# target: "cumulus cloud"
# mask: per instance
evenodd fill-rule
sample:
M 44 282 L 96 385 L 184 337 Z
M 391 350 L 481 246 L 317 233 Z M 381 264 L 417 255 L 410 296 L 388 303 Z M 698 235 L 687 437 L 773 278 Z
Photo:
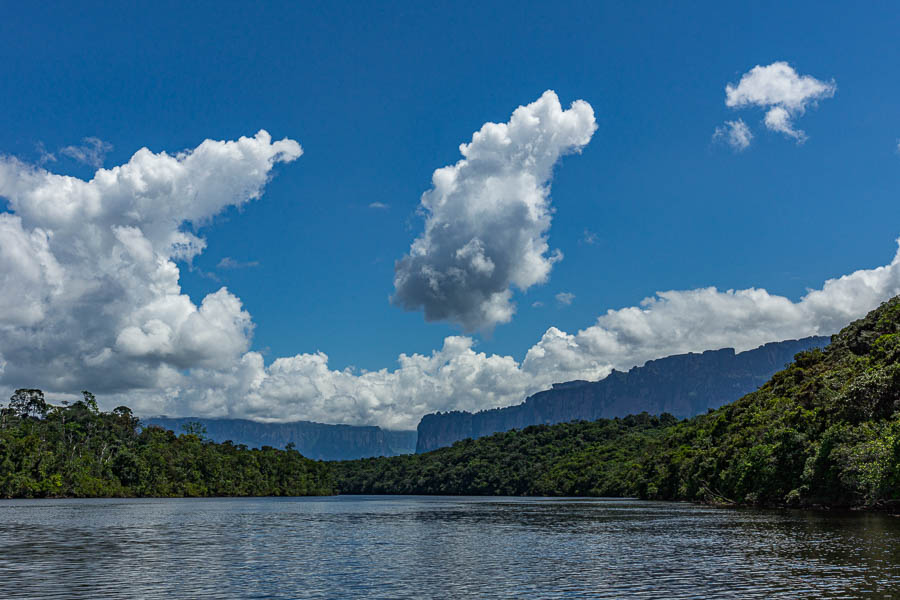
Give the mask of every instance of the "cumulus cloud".
M 744 150 L 750 145 L 753 135 L 746 123 L 741 118 L 734 121 L 726 121 L 724 126 L 717 127 L 712 138 L 716 140 L 722 140 L 729 144 L 735 151 L 739 152 Z
M 556 300 L 559 304 L 567 306 L 571 305 L 575 298 L 575 294 L 568 292 L 560 292 L 555 295 Z
M 793 121 L 805 112 L 806 108 L 823 99 L 832 97 L 837 89 L 834 81 L 822 81 L 808 75 L 799 75 L 787 62 L 779 61 L 766 66 L 757 65 L 748 72 L 744 74 L 737 85 L 731 84 L 726 85 L 726 106 L 737 109 L 755 106 L 767 109 L 764 121 L 767 128 L 773 131 L 780 132 L 800 143 L 806 140 L 806 133 L 794 127 Z M 726 124 L 734 131 L 734 127 L 730 122 Z
M 519 403 L 527 396 L 556 382 L 577 379 L 598 380 L 616 369 L 623 370 L 661 356 L 726 347 L 747 350 L 771 341 L 832 333 L 900 292 L 900 251 L 888 265 L 829 280 L 796 302 L 758 288 L 720 291 L 714 288 L 660 292 L 637 305 L 608 311 L 591 326 L 572 334 L 551 326 L 527 352 L 523 360 L 476 351 L 474 339 L 463 336 L 447 337 L 442 347 L 428 354 L 400 354 L 395 368 L 368 372 L 332 368 L 324 352 L 309 353 L 277 359 L 266 368 L 261 354 L 252 351 L 214 368 L 195 368 L 189 377 L 166 389 L 130 393 L 125 399 L 145 414 L 157 413 L 247 417 L 259 420 L 307 420 L 356 424 L 376 424 L 393 428 L 414 428 L 423 414 L 439 410 L 476 410 Z
M 579 379 L 596 380 L 607 376 L 613 368 L 623 370 L 661 356 L 726 347 L 747 350 L 771 341 L 832 333 L 900 292 L 900 251 L 888 265 L 829 280 L 796 302 L 757 288 L 720 291 L 714 288 L 660 292 L 636 306 L 607 311 L 591 326 L 572 334 L 551 326 L 527 352 L 523 360 L 478 352 L 471 337 L 449 336 L 441 348 L 428 354 L 400 355 L 395 368 L 368 372 L 331 368 L 326 354 L 319 352 L 277 359 L 267 368 L 258 352 L 248 352 L 226 369 L 197 369 L 187 385 L 165 396 L 159 393 L 146 396 L 146 410 L 176 414 L 201 414 L 241 416 L 262 420 L 306 419 L 324 422 L 367 423 L 396 428 L 414 428 L 422 414 L 439 410 L 476 410 L 519 403 L 528 395 L 560 381 Z
M 561 156 L 579 151 L 588 143 L 597 127 L 591 105 L 579 99 L 564 111 L 555 92 L 547 91 L 536 102 L 515 109 L 508 123 L 486 123 L 473 135 L 470 143 L 459 146 L 464 159 L 435 171 L 432 178 L 433 187 L 422 196 L 420 210 L 426 216 L 424 232 L 414 241 L 408 254 L 396 263 L 393 302 L 407 310 L 423 310 L 427 321 L 447 320 L 461 325 L 466 331 L 491 330 L 495 325 L 510 321 L 516 309 L 512 301 L 513 286 L 522 291 L 546 281 L 554 263 L 561 259 L 561 253 L 550 251 L 547 238 L 552 212 L 548 190 L 553 168 Z
M 239 358 L 248 349 L 253 323 L 239 300 L 224 287 L 196 305 L 180 290 L 178 260 L 189 260 L 204 249 L 205 241 L 184 228 L 186 223 L 200 224 L 226 207 L 240 205 L 259 196 L 275 163 L 292 161 L 302 153 L 299 144 L 289 139 L 274 142 L 263 130 L 253 137 L 230 142 L 206 141 L 193 150 L 172 155 L 141 149 L 124 166 L 98 170 L 90 181 L 54 174 L 7 157 L 0 158 L 0 195 L 7 199 L 10 212 L 0 213 L 0 352 L 6 365 L 2 382 L 11 385 L 41 385 L 53 390 L 89 387 L 99 392 L 148 388 L 160 390 L 180 381 L 186 368 L 216 366 Z
M 387 210 L 389 207 L 389 205 L 385 203 L 379 202 L 373 202 L 368 205 L 368 207 L 374 209 Z
M 87 137 L 82 140 L 82 144 L 77 146 L 73 145 L 64 147 L 59 150 L 60 154 L 67 156 L 83 164 L 96 168 L 102 167 L 106 156 L 113 148 L 111 144 L 96 137 Z M 46 155 L 51 157 L 54 155 Z
M 601 373 L 611 368 L 625 369 L 651 359 L 674 354 L 733 346 L 739 351 L 750 349 L 771 341 L 835 333 L 851 321 L 864 315 L 884 301 L 900 293 L 900 250 L 888 265 L 868 270 L 861 270 L 826 282 L 821 289 L 810 291 L 797 302 L 758 288 L 720 291 L 713 287 L 690 290 L 660 292 L 635 306 L 609 311 L 598 318 L 595 324 L 573 335 L 551 328 L 536 345 L 529 349 L 522 367 L 531 372 L 547 371 Z
M 224 287 L 195 303 L 178 287 L 179 264 L 203 252 L 205 241 L 184 229 L 185 223 L 202 222 L 228 206 L 240 205 L 260 195 L 276 164 L 295 160 L 302 152 L 294 140 L 274 141 L 262 131 L 254 137 L 230 142 L 205 141 L 193 150 L 172 155 L 141 149 L 124 166 L 99 170 L 90 181 L 56 175 L 9 158 L 0 159 L 0 195 L 8 199 L 10 212 L 0 213 L 0 388 L 39 387 L 56 394 L 95 390 L 105 409 L 124 403 L 144 415 L 156 414 L 245 417 L 273 421 L 301 419 L 413 429 L 422 415 L 437 410 L 473 410 L 513 404 L 557 381 L 604 378 L 613 368 L 625 369 L 665 355 L 730 346 L 742 351 L 775 340 L 831 333 L 900 292 L 900 251 L 889 264 L 832 279 L 795 301 L 756 288 L 720 291 L 714 288 L 660 292 L 636 305 L 606 312 L 592 325 L 572 334 L 551 326 L 521 358 L 481 353 L 470 336 L 450 336 L 430 354 L 401 354 L 393 367 L 372 371 L 333 367 L 322 351 L 277 358 L 267 366 L 261 354 L 249 348 L 254 323 L 239 299 Z M 474 269 L 489 269 L 487 247 L 466 243 L 456 247 Z

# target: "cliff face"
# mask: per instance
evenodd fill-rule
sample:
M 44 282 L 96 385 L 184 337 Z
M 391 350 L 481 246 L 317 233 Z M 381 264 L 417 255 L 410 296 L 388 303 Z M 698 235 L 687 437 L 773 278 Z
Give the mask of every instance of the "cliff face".
M 647 362 L 626 372 L 613 371 L 607 378 L 596 382 L 576 381 L 553 385 L 552 389 L 536 393 L 519 405 L 471 413 L 458 411 L 425 415 L 419 423 L 416 452 L 423 452 L 450 445 L 461 439 L 476 438 L 511 429 L 519 429 L 531 425 L 620 417 L 645 411 L 652 414 L 670 413 L 679 418 L 694 416 L 736 400 L 764 384 L 771 376 L 793 360 L 794 354 L 811 348 L 827 346 L 830 337 L 810 337 L 804 339 L 770 343 L 753 350 L 737 353 L 732 348 L 673 356 Z
M 411 453 L 415 450 L 416 431 L 392 431 L 373 426 L 332 425 L 303 421 L 284 423 L 263 423 L 240 419 L 174 418 L 154 417 L 141 420 L 143 426 L 156 425 L 182 434 L 182 425 L 191 422 L 201 422 L 206 429 L 206 436 L 216 442 L 230 440 L 235 444 L 243 444 L 252 448 L 267 446 L 283 448 L 289 443 L 294 443 L 298 451 L 307 458 L 326 460 L 342 460 L 381 456 L 392 456 Z

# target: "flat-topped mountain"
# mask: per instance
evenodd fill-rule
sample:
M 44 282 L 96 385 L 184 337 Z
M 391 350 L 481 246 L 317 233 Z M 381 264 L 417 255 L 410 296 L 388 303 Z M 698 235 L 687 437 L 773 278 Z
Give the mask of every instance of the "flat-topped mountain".
M 841 330 L 824 350 L 819 348 L 797 353 L 793 361 L 759 388 L 733 402 L 682 421 L 670 414 L 650 415 L 646 413 L 617 418 L 533 426 L 460 442 L 430 452 L 398 457 L 341 462 L 334 465 L 339 494 L 433 494 L 634 497 L 657 500 L 703 501 L 723 505 L 738 505 L 884 509 L 900 514 L 900 295 Z M 768 345 L 762 355 L 779 358 Z
M 766 344 L 756 349 L 738 353 L 732 348 L 670 356 L 648 362 L 627 372 L 614 371 L 606 378 L 597 382 L 577 381 L 554 384 L 552 389 L 536 393 L 518 405 L 473 413 L 458 411 L 425 415 L 419 423 L 416 449 L 419 453 L 450 445 L 459 440 L 479 437 L 534 425 L 618 417 L 645 412 L 652 414 L 669 413 L 680 418 L 701 414 L 733 401 L 758 388 L 802 351 L 826 346 L 831 338 L 818 336 Z
M 206 430 L 206 437 L 220 443 L 229 440 L 236 444 L 243 444 L 251 448 L 266 446 L 280 449 L 292 442 L 301 454 L 308 458 L 326 460 L 345 460 L 368 457 L 389 456 L 411 453 L 415 450 L 416 432 L 386 430 L 376 426 L 335 425 L 304 421 L 281 423 L 263 423 L 242 419 L 225 419 L 190 417 L 180 418 L 162 417 L 142 418 L 142 426 L 156 425 L 182 434 L 184 425 L 193 422 L 200 422 Z

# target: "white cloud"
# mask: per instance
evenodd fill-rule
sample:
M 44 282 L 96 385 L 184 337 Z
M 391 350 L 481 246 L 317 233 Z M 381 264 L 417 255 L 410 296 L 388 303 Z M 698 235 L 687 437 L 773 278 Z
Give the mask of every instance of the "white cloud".
M 519 403 L 528 395 L 561 381 L 579 379 L 596 380 L 606 376 L 613 368 L 624 370 L 661 356 L 726 347 L 747 350 L 771 341 L 833 333 L 900 291 L 900 251 L 890 264 L 827 281 L 821 289 L 810 291 L 797 302 L 757 289 L 719 291 L 714 288 L 661 292 L 635 306 L 606 312 L 595 324 L 571 335 L 551 326 L 520 362 L 509 356 L 490 355 L 476 351 L 471 337 L 449 336 L 441 348 L 429 354 L 399 355 L 396 368 L 368 372 L 331 368 L 323 352 L 276 359 L 267 369 L 260 354 L 248 351 L 240 359 L 209 369 L 194 369 L 191 376 L 164 390 L 131 393 L 123 398 L 145 413 L 194 414 L 247 417 L 262 420 L 307 420 L 356 424 L 375 424 L 395 428 L 414 428 L 422 414 L 453 409 L 476 410 Z
M 247 417 L 262 420 L 307 420 L 413 428 L 423 414 L 437 410 L 473 410 L 513 404 L 557 381 L 593 379 L 666 355 L 731 346 L 743 351 L 774 340 L 832 333 L 900 291 L 900 251 L 888 265 L 832 279 L 795 302 L 760 289 L 718 291 L 714 288 L 661 292 L 635 306 L 605 312 L 593 325 L 572 334 L 551 326 L 521 359 L 478 352 L 471 337 L 450 336 L 432 353 L 400 355 L 394 368 L 368 372 L 330 367 L 327 356 L 320 352 L 277 358 L 267 368 L 261 354 L 249 349 L 254 324 L 238 298 L 223 288 L 195 303 L 180 290 L 178 258 L 189 259 L 204 250 L 205 241 L 182 229 L 185 222 L 201 222 L 225 208 L 259 196 L 276 163 L 292 161 L 302 154 L 299 144 L 290 140 L 275 142 L 263 131 L 256 136 L 232 142 L 207 141 L 191 151 L 173 155 L 139 150 L 126 165 L 97 172 L 91 182 L 57 175 L 6 158 L 0 160 L 0 194 L 8 199 L 12 213 L 0 213 L 0 387 L 38 387 L 57 394 L 96 390 L 105 409 L 126 403 L 140 414 L 157 414 Z M 498 259 L 474 241 L 454 248 L 474 271 L 498 270 Z
M 786 61 L 778 61 L 766 66 L 758 65 L 743 75 L 738 85 L 728 84 L 726 88 L 726 105 L 730 107 L 740 107 L 755 105 L 763 107 L 770 106 L 782 106 L 793 111 L 803 111 L 809 103 L 833 96 L 836 86 L 834 82 L 824 82 L 808 75 L 800 76 Z
M 373 202 L 368 205 L 368 207 L 374 209 L 387 210 L 389 207 L 389 205 L 385 203 L 379 202 Z
M 547 90 L 536 102 L 515 109 L 508 123 L 486 123 L 474 134 L 470 143 L 459 146 L 464 159 L 433 172 L 433 188 L 422 196 L 420 210 L 426 215 L 425 230 L 412 244 L 409 253 L 396 264 L 394 303 L 408 310 L 424 309 L 426 321 L 448 320 L 459 324 L 467 331 L 492 329 L 495 325 L 510 321 L 516 309 L 511 300 L 513 287 L 523 291 L 546 281 L 554 263 L 561 259 L 561 253 L 550 251 L 547 240 L 552 214 L 548 190 L 553 168 L 562 155 L 577 152 L 589 142 L 596 128 L 593 109 L 581 99 L 564 111 L 555 93 Z
M 565 371 L 568 364 L 580 369 L 606 366 L 624 369 L 653 358 L 679 353 L 724 347 L 735 347 L 739 352 L 770 341 L 834 333 L 851 321 L 862 316 L 882 302 L 900 293 L 900 251 L 888 265 L 826 281 L 821 290 L 811 290 L 798 302 L 757 289 L 719 291 L 714 288 L 660 292 L 637 306 L 609 311 L 598 319 L 596 324 L 572 335 L 550 330 L 529 352 L 523 364 L 526 369 L 541 371 L 547 368 L 546 363 Z
M 608 311 L 593 325 L 572 335 L 551 326 L 520 363 L 508 356 L 488 355 L 474 351 L 470 337 L 447 337 L 443 347 L 429 355 L 400 355 L 397 369 L 365 373 L 329 369 L 325 354 L 306 354 L 276 361 L 268 370 L 258 367 L 246 407 L 231 407 L 253 417 L 283 416 L 333 422 L 376 423 L 392 427 L 415 427 L 422 414 L 438 410 L 460 409 L 473 410 L 514 404 L 555 382 L 577 379 L 597 380 L 614 369 L 626 369 L 666 355 L 725 347 L 747 350 L 771 341 L 832 333 L 900 292 L 900 251 L 890 264 L 827 281 L 821 289 L 810 291 L 797 302 L 757 289 L 719 291 L 714 288 L 661 292 L 637 306 Z
M 746 123 L 741 118 L 734 121 L 726 121 L 724 126 L 717 127 L 712 138 L 727 142 L 734 150 L 739 152 L 744 150 L 750 145 L 753 135 Z
M 62 147 L 59 151 L 60 154 L 70 157 L 79 162 L 91 167 L 98 168 L 102 167 L 106 156 L 113 148 L 112 145 L 96 137 L 87 137 L 82 140 L 82 145 Z M 54 155 L 47 155 L 46 156 L 51 157 Z
M 56 162 L 57 159 L 55 155 L 47 150 L 43 142 L 37 142 L 35 145 L 35 149 L 38 154 L 38 164 L 43 165 L 49 162 Z
M 832 97 L 837 89 L 834 81 L 822 81 L 808 75 L 799 75 L 787 62 L 779 61 L 766 66 L 757 65 L 748 72 L 744 74 L 737 85 L 731 84 L 726 85 L 726 106 L 733 108 L 743 108 L 755 106 L 767 109 L 764 121 L 766 127 L 773 131 L 781 132 L 801 143 L 807 138 L 804 132 L 794 128 L 793 121 L 805 112 L 806 108 L 822 99 Z
M 141 149 L 124 166 L 98 170 L 90 181 L 53 174 L 9 158 L 0 158 L 0 194 L 7 199 L 11 213 L 0 213 L 0 351 L 6 364 L 2 382 L 11 385 L 40 385 L 52 390 L 90 388 L 102 391 L 147 388 L 157 390 L 178 382 L 187 368 L 216 366 L 236 359 L 248 350 L 253 324 L 238 299 L 224 288 L 204 298 L 198 307 L 180 290 L 178 260 L 189 260 L 204 249 L 206 241 L 183 229 L 184 223 L 201 223 L 226 207 L 241 204 L 259 196 L 275 163 L 296 160 L 302 149 L 292 140 L 273 141 L 263 130 L 254 137 L 231 142 L 206 141 L 193 150 L 173 155 Z
M 764 120 L 766 127 L 773 131 L 781 132 L 787 136 L 795 139 L 798 144 L 803 143 L 807 138 L 806 134 L 802 131 L 793 128 L 791 121 L 791 115 L 784 107 L 777 106 L 770 109 L 766 114 Z
M 217 263 L 217 268 L 224 269 L 237 269 L 250 268 L 259 266 L 259 261 L 239 261 L 230 257 L 224 257 Z
M 568 292 L 561 292 L 554 295 L 558 303 L 566 306 L 571 305 L 575 298 L 575 294 Z

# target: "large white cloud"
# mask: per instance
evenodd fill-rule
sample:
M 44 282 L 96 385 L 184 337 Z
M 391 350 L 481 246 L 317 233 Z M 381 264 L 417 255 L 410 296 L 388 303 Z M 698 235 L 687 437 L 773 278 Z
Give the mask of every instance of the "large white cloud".
M 625 369 L 651 359 L 673 354 L 728 347 L 743 351 L 771 341 L 834 333 L 888 299 L 900 294 L 900 250 L 888 265 L 847 275 L 826 281 L 821 289 L 810 291 L 797 302 L 758 288 L 720 291 L 713 287 L 690 290 L 660 292 L 635 306 L 609 311 L 598 318 L 595 324 L 571 336 L 552 328 L 529 350 L 522 367 L 530 372 L 567 371 L 600 375 L 610 368 Z
M 278 359 L 267 369 L 258 353 L 249 353 L 228 373 L 228 387 L 210 392 L 223 378 L 217 372 L 193 381 L 194 387 L 180 391 L 168 410 L 181 414 L 203 411 L 219 415 L 238 415 L 265 420 L 309 419 L 314 421 L 376 424 L 397 428 L 414 428 L 423 413 L 455 409 L 476 410 L 519 403 L 528 395 L 557 382 L 576 379 L 596 380 L 606 376 L 613 369 L 626 369 L 663 356 L 726 347 L 747 350 L 771 341 L 833 333 L 894 295 L 900 294 L 900 251 L 888 265 L 826 281 L 821 289 L 813 290 L 796 302 L 760 289 L 718 291 L 714 288 L 661 292 L 635 306 L 606 312 L 595 324 L 572 335 L 551 326 L 520 363 L 510 356 L 487 355 L 474 349 L 471 337 L 447 337 L 442 348 L 427 355 L 400 355 L 396 369 L 362 372 L 329 368 L 327 355 L 316 353 Z M 148 406 L 161 407 L 155 398 Z
M 0 194 L 7 199 L 12 213 L 0 213 L 0 353 L 5 361 L 4 382 L 67 389 L 89 386 L 99 391 L 164 386 L 180 380 L 180 370 L 198 366 L 216 366 L 239 358 L 249 347 L 252 322 L 238 299 L 224 288 L 204 298 L 198 307 L 180 290 L 177 259 L 190 259 L 204 249 L 205 241 L 183 228 L 186 222 L 199 224 L 229 206 L 239 205 L 259 196 L 275 163 L 295 160 L 301 153 L 300 145 L 289 139 L 273 142 L 265 130 L 252 137 L 230 142 L 205 141 L 195 149 L 173 155 L 141 149 L 126 164 L 110 169 L 99 169 L 90 181 L 54 174 L 9 158 L 0 158 Z
M 782 133 L 800 143 L 806 140 L 806 134 L 801 130 L 794 128 L 793 121 L 799 116 L 803 114 L 808 106 L 813 105 L 820 100 L 834 96 L 836 89 L 835 81 L 822 81 L 808 75 L 800 75 L 787 62 L 778 61 L 766 66 L 756 66 L 742 76 L 737 85 L 731 84 L 726 85 L 726 106 L 737 109 L 755 106 L 767 109 L 763 122 L 768 129 Z M 735 148 L 742 149 L 747 147 L 752 137 L 748 129 L 741 120 L 728 122 L 727 139 Z M 721 136 L 726 134 L 726 129 L 718 129 L 717 134 Z
M 213 369 L 196 369 L 177 386 L 127 395 L 124 399 L 144 413 L 193 414 L 247 417 L 260 420 L 307 420 L 356 424 L 377 424 L 393 428 L 414 428 L 423 413 L 455 409 L 476 410 L 519 403 L 528 395 L 557 382 L 576 379 L 596 380 L 605 377 L 614 368 L 623 370 L 661 356 L 725 347 L 747 350 L 771 341 L 833 333 L 894 295 L 900 294 L 900 251 L 888 265 L 832 279 L 795 302 L 760 289 L 718 291 L 714 288 L 661 292 L 635 306 L 607 311 L 595 324 L 571 335 L 551 326 L 520 362 L 509 356 L 491 355 L 476 351 L 474 339 L 463 336 L 446 337 L 443 347 L 428 354 L 400 355 L 395 368 L 369 372 L 330 368 L 327 356 L 321 352 L 277 359 L 267 368 L 260 354 L 250 351 L 237 360 Z
M 205 142 L 193 151 L 172 155 L 141 150 L 124 166 L 99 171 L 90 182 L 52 174 L 9 159 L 0 159 L 0 194 L 8 199 L 12 212 L 0 213 L 0 387 L 40 387 L 53 393 L 76 393 L 81 389 L 95 390 L 106 409 L 124 403 L 144 415 L 156 414 L 248 417 L 261 420 L 307 420 L 413 428 L 423 414 L 437 410 L 487 408 L 518 403 L 527 395 L 561 380 L 603 378 L 612 368 L 625 369 L 663 355 L 731 346 L 743 350 L 774 340 L 832 333 L 900 291 L 900 251 L 889 264 L 830 280 L 796 302 L 760 289 L 721 291 L 712 288 L 661 292 L 635 306 L 607 311 L 591 326 L 572 334 L 552 327 L 519 359 L 479 352 L 472 338 L 452 335 L 433 353 L 400 355 L 394 368 L 369 372 L 333 368 L 324 353 L 302 353 L 265 364 L 262 355 L 249 349 L 253 322 L 236 297 L 224 288 L 195 303 L 180 290 L 178 261 L 202 252 L 205 241 L 183 230 L 184 222 L 201 222 L 229 205 L 238 205 L 259 196 L 276 163 L 295 160 L 302 151 L 291 139 L 274 142 L 262 132 L 235 142 Z
M 515 110 L 508 123 L 486 123 L 472 136 L 472 142 L 459 146 L 464 158 L 455 164 L 435 170 L 432 187 L 421 199 L 421 211 L 426 215 L 425 230 L 413 243 L 409 253 L 396 264 L 394 302 L 408 310 L 423 309 L 427 321 L 447 320 L 460 324 L 467 331 L 492 329 L 496 324 L 509 322 L 516 307 L 511 301 L 513 287 L 523 290 L 546 281 L 553 265 L 562 255 L 557 252 L 550 252 L 546 234 L 550 227 L 552 211 L 549 196 L 549 184 L 554 166 L 562 155 L 577 152 L 588 143 L 597 127 L 591 105 L 579 99 L 564 111 L 554 91 L 546 91 L 538 100 Z

